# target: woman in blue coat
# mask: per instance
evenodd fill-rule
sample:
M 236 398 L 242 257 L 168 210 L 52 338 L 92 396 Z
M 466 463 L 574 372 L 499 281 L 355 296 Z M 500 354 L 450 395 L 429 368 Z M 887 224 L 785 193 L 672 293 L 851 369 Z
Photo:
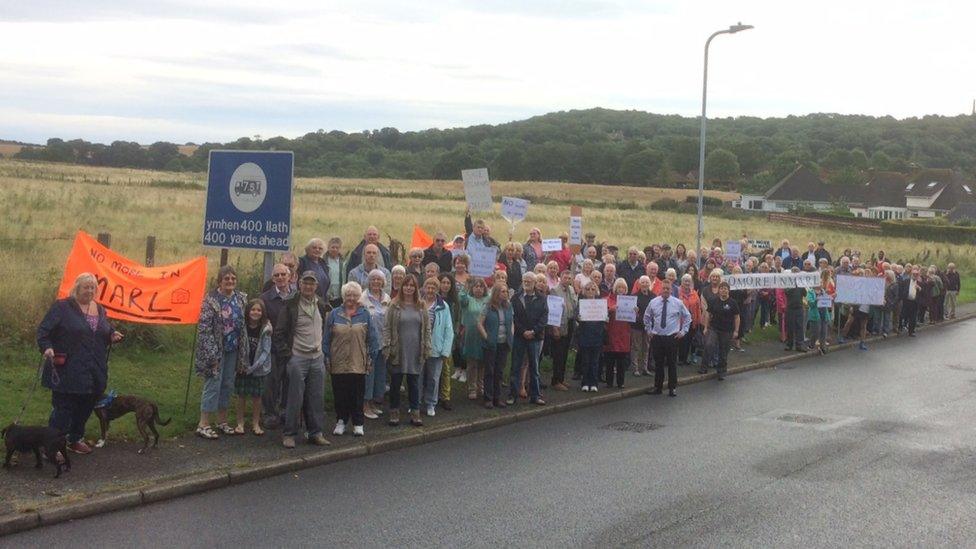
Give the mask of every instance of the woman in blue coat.
M 91 449 L 84 441 L 85 425 L 95 405 L 106 389 L 108 373 L 107 359 L 110 345 L 121 340 L 122 334 L 114 330 L 108 321 L 105 309 L 94 300 L 97 284 L 95 276 L 89 273 L 82 273 L 76 279 L 68 298 L 56 300 L 37 329 L 37 344 L 45 359 L 42 375 L 42 385 L 52 391 L 52 410 L 49 420 L 49 426 L 60 430 L 66 434 L 69 449 L 80 454 L 91 454 Z

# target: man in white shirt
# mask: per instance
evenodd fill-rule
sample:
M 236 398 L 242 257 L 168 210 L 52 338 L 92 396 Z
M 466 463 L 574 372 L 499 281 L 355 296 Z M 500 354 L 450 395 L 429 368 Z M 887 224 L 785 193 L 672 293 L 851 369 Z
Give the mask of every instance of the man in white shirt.
M 664 368 L 666 363 L 668 370 L 669 397 L 676 397 L 677 375 L 677 342 L 688 333 L 692 321 L 691 314 L 681 300 L 671 295 L 671 284 L 662 284 L 659 296 L 653 299 L 647 307 L 644 317 L 645 330 L 649 335 L 655 366 L 655 379 L 654 388 L 646 392 L 650 394 L 661 394 L 664 378 Z

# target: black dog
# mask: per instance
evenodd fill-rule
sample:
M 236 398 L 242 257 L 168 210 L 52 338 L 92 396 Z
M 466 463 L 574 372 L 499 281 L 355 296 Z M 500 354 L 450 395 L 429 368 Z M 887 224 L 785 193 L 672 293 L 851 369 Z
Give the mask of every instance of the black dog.
M 36 459 L 36 468 L 43 468 L 42 457 L 42 451 L 49 461 L 56 466 L 55 479 L 61 475 L 62 468 L 66 471 L 70 471 L 71 467 L 67 449 L 66 435 L 59 430 L 50 427 L 24 426 L 10 424 L 1 431 L 6 447 L 6 457 L 2 467 L 9 468 L 12 455 L 15 451 L 23 453 L 33 452 Z M 59 451 L 63 459 L 63 467 L 58 457 Z
M 149 431 L 151 431 L 154 437 L 153 447 L 158 446 L 159 434 L 154 425 L 168 425 L 172 419 L 161 420 L 157 406 L 154 402 L 132 395 L 118 395 L 105 407 L 95 408 L 94 412 L 100 420 L 101 436 L 95 446 L 100 448 L 105 445 L 110 421 L 118 418 L 130 412 L 134 412 L 137 427 L 144 440 L 144 447 L 137 452 L 141 455 L 149 446 Z

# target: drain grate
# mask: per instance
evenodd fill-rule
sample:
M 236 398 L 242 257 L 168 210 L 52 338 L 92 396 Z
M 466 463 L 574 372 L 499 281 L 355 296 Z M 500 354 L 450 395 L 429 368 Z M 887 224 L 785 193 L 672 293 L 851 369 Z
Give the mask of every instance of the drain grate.
M 776 420 L 781 421 L 806 425 L 820 425 L 832 422 L 826 418 L 798 413 L 788 413 L 776 417 Z
M 605 429 L 614 430 L 624 432 L 642 433 L 659 429 L 663 427 L 663 425 L 649 422 L 639 422 L 621 421 L 609 424 L 603 427 Z

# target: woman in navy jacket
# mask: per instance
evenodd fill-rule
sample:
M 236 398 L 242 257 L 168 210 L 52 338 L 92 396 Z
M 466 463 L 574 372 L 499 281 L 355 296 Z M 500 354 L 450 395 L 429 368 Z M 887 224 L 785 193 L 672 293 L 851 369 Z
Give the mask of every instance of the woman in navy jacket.
M 52 305 L 37 329 L 37 343 L 46 360 L 42 371 L 42 385 L 52 391 L 52 410 L 49 420 L 49 426 L 65 432 L 70 450 L 83 454 L 91 453 L 91 449 L 84 441 L 85 425 L 95 405 L 106 389 L 108 373 L 107 361 L 109 345 L 122 339 L 122 334 L 114 330 L 108 321 L 104 308 L 93 300 L 98 285 L 95 276 L 89 273 L 82 273 L 76 279 L 68 298 L 58 300 Z

